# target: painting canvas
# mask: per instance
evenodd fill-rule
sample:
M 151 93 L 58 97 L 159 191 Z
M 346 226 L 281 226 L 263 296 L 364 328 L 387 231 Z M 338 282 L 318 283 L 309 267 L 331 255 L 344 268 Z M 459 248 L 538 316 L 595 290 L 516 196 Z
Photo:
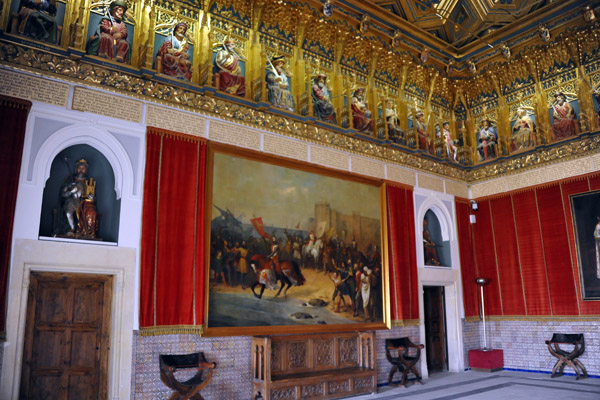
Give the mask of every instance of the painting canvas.
M 383 187 L 380 181 L 315 168 L 302 163 L 260 156 L 260 160 L 250 153 L 235 152 L 212 146 L 209 155 L 208 183 L 211 195 L 207 207 L 210 240 L 206 334 L 226 335 L 313 332 L 389 328 L 389 316 L 385 255 L 381 245 L 384 241 L 382 199 Z
M 580 277 L 582 290 L 582 296 L 584 300 L 600 300 L 600 191 L 595 191 L 570 196 L 571 207 L 575 233 Z

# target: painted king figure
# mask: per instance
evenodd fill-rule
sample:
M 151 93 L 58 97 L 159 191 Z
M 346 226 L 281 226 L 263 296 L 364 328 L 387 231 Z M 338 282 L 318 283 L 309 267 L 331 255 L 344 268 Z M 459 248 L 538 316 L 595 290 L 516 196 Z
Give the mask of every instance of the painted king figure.
M 124 1 L 117 0 L 110 3 L 108 15 L 101 19 L 97 29 L 95 35 L 90 38 L 86 47 L 86 53 L 125 63 L 129 62 L 130 45 L 127 40 L 128 34 L 127 28 L 124 19 L 125 13 L 128 7 Z
M 218 90 L 239 96 L 244 97 L 246 92 L 245 79 L 242 72 L 241 63 L 244 59 L 236 48 L 234 38 L 226 38 L 215 56 L 215 85 Z
M 353 126 L 357 131 L 362 132 L 369 132 L 369 133 L 373 131 L 373 122 L 371 118 L 371 112 L 368 108 L 364 98 L 365 90 L 364 88 L 359 88 L 355 90 L 355 91 L 351 99 L 351 105 L 353 122 Z
M 34 38 L 34 39 L 52 43 L 56 43 L 57 39 L 57 25 L 55 20 L 55 16 L 57 11 L 57 0 L 23 0 L 17 18 L 13 23 L 13 27 L 16 27 L 16 32 Z
M 481 122 L 481 128 L 478 134 L 478 142 L 477 149 L 480 155 L 482 161 L 494 158 L 497 156 L 497 131 L 495 127 L 491 125 L 490 120 L 484 118 Z
M 320 74 L 314 79 L 314 83 L 312 87 L 313 108 L 314 116 L 320 120 L 332 123 L 336 123 L 336 115 L 335 110 L 331 102 L 331 98 L 326 85 L 327 83 L 327 76 L 324 74 Z
M 554 95 L 556 104 L 553 104 L 553 125 L 552 127 L 555 140 L 559 140 L 579 134 L 579 125 L 573 108 L 569 102 L 568 102 L 565 94 L 561 92 L 558 92 Z
M 274 106 L 285 109 L 289 111 L 295 111 L 295 105 L 290 86 L 291 73 L 285 66 L 285 56 L 275 56 L 270 61 L 270 67 L 267 71 L 266 77 L 268 92 L 268 99 Z
M 186 23 L 181 22 L 176 24 L 171 35 L 168 36 L 161 45 L 158 51 L 155 63 L 156 70 L 160 73 L 189 81 L 192 79 L 192 64 L 189 58 L 189 47 L 186 35 L 188 27 Z

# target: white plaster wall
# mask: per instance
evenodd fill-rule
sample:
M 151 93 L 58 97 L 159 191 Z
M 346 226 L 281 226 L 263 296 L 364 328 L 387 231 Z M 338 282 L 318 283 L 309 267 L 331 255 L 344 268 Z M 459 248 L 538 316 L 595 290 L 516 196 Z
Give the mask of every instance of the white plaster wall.
M 141 234 L 141 224 L 143 173 L 145 158 L 145 126 L 34 102 L 28 118 L 14 220 L 12 256 L 8 287 L 7 340 L 4 344 L 4 352 L 1 381 L 0 398 L 7 399 L 17 398 L 19 389 L 29 274 L 33 271 L 107 274 L 114 276 L 109 383 L 109 398 L 114 399 L 129 399 L 131 390 L 132 331 L 138 328 L 139 245 Z M 49 175 L 52 162 L 58 153 L 68 147 L 77 144 L 84 144 L 94 147 L 103 154 L 111 165 L 115 176 L 115 191 L 122 202 L 119 222 L 118 243 L 90 242 L 60 239 L 42 240 L 38 238 L 44 187 Z
M 2 373 L 0 384 L 0 399 L 17 399 L 20 383 L 27 304 L 30 275 L 32 271 L 49 272 L 104 274 L 113 276 L 113 296 L 112 300 L 108 391 L 110 399 L 129 399 L 131 390 L 131 364 L 133 340 L 132 334 L 134 309 L 128 305 L 134 303 L 136 276 L 136 249 L 130 248 L 22 239 L 16 239 L 13 249 L 13 260 L 8 289 L 10 306 L 7 313 L 7 340 L 4 344 L 4 351 Z

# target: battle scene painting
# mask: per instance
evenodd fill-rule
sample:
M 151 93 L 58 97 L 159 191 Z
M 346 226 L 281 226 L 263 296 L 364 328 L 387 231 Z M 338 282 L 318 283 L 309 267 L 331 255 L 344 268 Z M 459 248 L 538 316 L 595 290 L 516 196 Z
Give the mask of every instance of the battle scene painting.
M 211 175 L 212 199 L 206 211 L 210 220 L 210 267 L 208 275 L 208 314 L 207 329 L 226 333 L 232 329 L 235 334 L 265 332 L 264 327 L 282 332 L 371 329 L 385 327 L 386 294 L 382 248 L 383 237 L 382 228 L 381 183 L 377 181 L 317 174 L 303 170 L 301 164 L 286 167 L 236 155 L 213 151 Z

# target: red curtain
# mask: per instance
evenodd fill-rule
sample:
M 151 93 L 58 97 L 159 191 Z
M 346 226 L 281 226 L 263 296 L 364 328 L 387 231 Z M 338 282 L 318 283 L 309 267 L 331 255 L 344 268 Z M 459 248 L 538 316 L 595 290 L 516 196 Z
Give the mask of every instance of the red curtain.
M 516 232 L 516 228 L 511 197 L 505 196 L 490 201 L 490 208 L 492 212 L 493 232 L 494 241 L 503 245 L 496 245 L 496 257 L 498 264 L 503 266 L 498 269 L 499 286 L 502 300 L 502 308 L 504 315 L 525 315 L 525 303 L 524 294 L 522 289 L 523 285 Z
M 472 316 L 478 315 L 479 311 L 478 304 L 478 292 L 475 281 L 478 277 L 474 257 L 471 224 L 470 220 L 471 210 L 470 202 L 466 199 L 456 198 L 455 202 L 456 208 L 457 227 L 458 235 L 462 282 L 464 297 L 465 316 Z
M 205 270 L 205 235 L 204 231 L 205 201 L 206 141 L 196 137 L 149 127 L 147 134 L 147 147 L 142 224 L 140 310 L 140 325 L 143 331 L 169 333 L 200 331 L 204 316 Z
M 492 315 L 512 316 L 517 315 L 559 316 L 596 315 L 600 313 L 600 301 L 582 301 L 577 253 L 569 196 L 600 189 L 600 174 L 592 174 L 488 198 L 478 199 L 479 211 L 475 213 L 477 220 L 471 230 L 463 221 L 468 213 L 463 202 L 456 200 L 465 310 L 466 316 L 477 316 L 478 302 L 473 293 L 472 279 L 476 276 L 487 277 L 491 282 L 486 287 L 486 312 Z M 471 265 L 468 255 L 470 251 L 474 255 L 475 263 Z M 471 241 L 467 240 L 472 231 Z
M 479 201 L 476 217 L 476 223 L 473 224 L 474 246 L 474 251 L 476 267 L 480 277 L 489 279 L 489 283 L 485 286 L 485 300 L 486 314 L 493 315 L 502 315 L 502 305 L 498 278 L 496 254 L 496 245 L 492 228 L 492 223 L 490 203 L 489 201 Z
M 28 101 L 0 95 L 0 121 L 2 121 L 2 128 L 0 132 L 0 178 L 0 187 L 4 191 L 0 199 L 0 248 L 0 336 L 5 337 L 6 302 L 8 274 L 10 263 L 10 253 L 12 241 L 13 224 L 19 178 L 27 118 L 32 104 Z
M 537 206 L 537 199 L 535 191 L 531 190 L 513 195 L 513 210 L 515 218 L 517 241 L 523 277 L 523 290 L 526 300 L 526 307 L 527 315 L 551 315 L 550 298 L 545 262 L 543 243 Z
M 418 300 L 418 286 L 414 216 L 413 189 L 387 185 L 388 238 L 388 250 L 390 289 L 391 315 L 392 322 L 399 322 L 419 319 Z

